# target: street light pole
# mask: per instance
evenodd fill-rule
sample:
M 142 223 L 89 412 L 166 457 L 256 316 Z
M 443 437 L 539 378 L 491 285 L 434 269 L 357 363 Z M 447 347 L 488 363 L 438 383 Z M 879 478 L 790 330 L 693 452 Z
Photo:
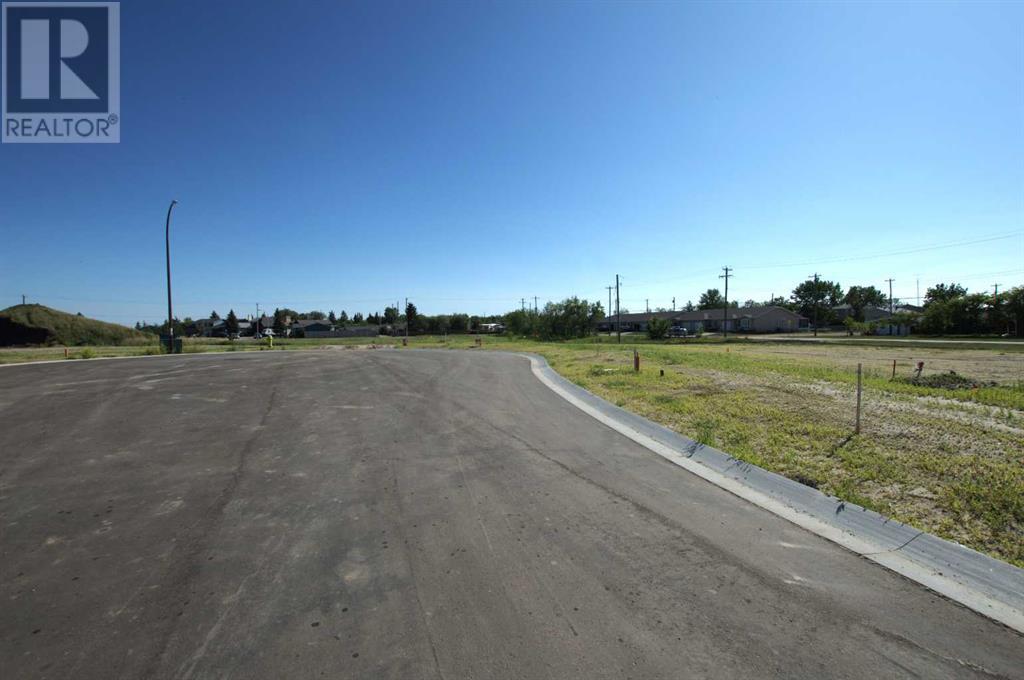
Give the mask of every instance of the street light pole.
M 170 251 L 169 230 L 172 210 L 177 203 L 177 200 L 172 200 L 169 206 L 167 214 L 165 234 L 166 244 L 166 262 L 167 284 L 168 316 L 168 328 L 169 332 L 168 353 L 174 353 L 174 338 L 173 319 L 171 287 Z

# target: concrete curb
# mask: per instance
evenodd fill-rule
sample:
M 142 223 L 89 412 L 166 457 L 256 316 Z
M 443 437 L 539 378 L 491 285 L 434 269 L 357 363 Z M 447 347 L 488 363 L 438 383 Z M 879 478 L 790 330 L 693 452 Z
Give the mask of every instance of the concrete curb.
M 824 494 L 817 490 L 737 459 L 611 404 L 560 376 L 539 355 L 520 353 L 531 362 L 531 370 L 539 380 L 570 403 L 601 422 L 673 463 L 738 496 L 881 565 L 1014 630 L 1024 634 L 1024 570 L 885 517 L 875 512 Z

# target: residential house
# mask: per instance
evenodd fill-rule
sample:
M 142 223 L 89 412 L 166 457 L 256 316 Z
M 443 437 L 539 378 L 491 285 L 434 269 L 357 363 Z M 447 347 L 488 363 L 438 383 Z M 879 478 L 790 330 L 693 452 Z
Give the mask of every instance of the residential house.
M 291 323 L 290 328 L 290 333 L 292 337 L 317 337 L 309 335 L 309 333 L 331 333 L 334 329 L 334 325 L 326 320 L 301 319 Z M 329 337 L 321 335 L 320 337 Z
M 792 332 L 807 328 L 809 323 L 808 319 L 783 307 L 771 306 L 756 306 L 752 307 L 730 307 L 724 313 L 722 308 L 690 311 L 672 311 L 621 314 L 621 330 L 625 332 L 645 332 L 651 317 L 668 320 L 673 327 L 683 328 L 691 334 L 698 331 L 721 332 L 724 326 L 728 332 L 757 333 Z M 618 329 L 619 319 L 613 313 L 598 324 L 598 331 L 614 331 Z

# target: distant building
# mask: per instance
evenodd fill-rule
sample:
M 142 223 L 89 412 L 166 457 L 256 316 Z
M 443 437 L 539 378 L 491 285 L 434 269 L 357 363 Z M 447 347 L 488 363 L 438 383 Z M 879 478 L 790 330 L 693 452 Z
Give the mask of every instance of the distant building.
M 761 333 L 786 332 L 794 332 L 808 327 L 809 319 L 783 307 L 771 306 L 758 306 L 754 307 L 731 307 L 723 314 L 722 308 L 690 311 L 673 311 L 621 314 L 621 330 L 625 332 L 646 332 L 650 318 L 667 319 L 673 327 L 685 328 L 688 333 L 705 332 L 721 332 L 724 326 L 728 332 Z M 614 313 L 598 323 L 598 331 L 617 331 L 619 320 Z
M 308 333 L 331 333 L 334 329 L 334 325 L 326 320 L 301 319 L 292 323 L 290 327 L 292 337 L 312 337 Z
M 226 322 L 222 319 L 218 319 L 207 318 L 193 321 L 191 325 L 186 328 L 186 335 L 205 337 L 221 337 L 226 336 Z
M 862 309 L 863 315 L 863 321 L 868 322 L 876 321 L 890 317 L 889 309 L 875 306 L 866 306 Z M 846 318 L 854 318 L 856 309 L 851 304 L 841 304 L 831 308 L 837 323 L 842 324 Z

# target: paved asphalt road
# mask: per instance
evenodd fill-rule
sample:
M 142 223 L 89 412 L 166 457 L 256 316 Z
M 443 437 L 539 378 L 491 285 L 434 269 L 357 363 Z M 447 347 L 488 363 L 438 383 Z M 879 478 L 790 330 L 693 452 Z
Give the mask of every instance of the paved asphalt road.
M 1024 677 L 1024 638 L 698 479 L 584 415 L 536 381 L 523 357 L 481 352 L 341 350 L 203 355 L 0 368 L 0 677 L 14 678 L 767 678 Z

